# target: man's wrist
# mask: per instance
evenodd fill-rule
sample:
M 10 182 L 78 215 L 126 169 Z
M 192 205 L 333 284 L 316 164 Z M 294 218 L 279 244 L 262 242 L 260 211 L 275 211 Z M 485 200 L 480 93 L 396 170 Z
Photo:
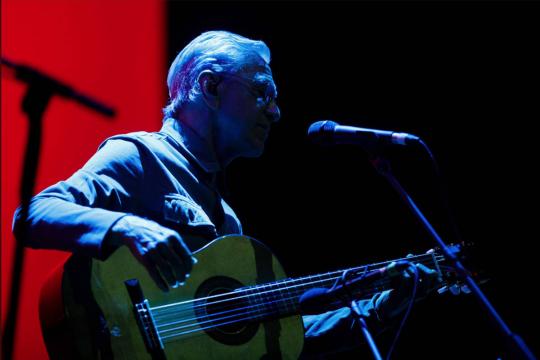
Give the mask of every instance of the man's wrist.
M 124 222 L 127 215 L 123 215 L 125 216 L 120 217 L 112 224 L 104 238 L 101 244 L 101 254 L 103 258 L 106 258 L 118 248 L 124 244 L 122 238 L 123 230 L 125 226 Z

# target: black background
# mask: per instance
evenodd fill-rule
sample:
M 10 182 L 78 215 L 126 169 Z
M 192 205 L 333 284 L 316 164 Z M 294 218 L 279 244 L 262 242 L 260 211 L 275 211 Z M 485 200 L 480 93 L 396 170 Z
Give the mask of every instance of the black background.
M 264 155 L 258 159 L 241 159 L 231 164 L 227 176 L 230 192 L 229 201 L 243 222 L 244 232 L 270 245 L 291 276 L 322 272 L 422 252 L 435 246 L 387 182 L 376 173 L 361 150 L 347 145 L 328 149 L 315 146 L 306 139 L 306 130 L 313 121 L 331 119 L 341 124 L 409 132 L 420 136 L 431 148 L 447 181 L 450 206 L 463 240 L 474 242 L 476 255 L 471 265 L 486 272 L 490 280 L 481 287 L 511 328 L 524 337 L 530 347 L 538 354 L 535 334 L 538 300 L 535 290 L 538 198 L 535 124 L 538 120 L 539 70 L 538 40 L 540 31 L 538 6 L 530 3 L 222 3 L 193 3 L 169 2 L 168 7 L 169 64 L 181 48 L 203 31 L 222 29 L 265 41 L 272 51 L 272 67 L 278 90 L 282 119 L 271 132 Z M 503 341 L 472 296 L 433 296 L 415 306 L 395 352 L 395 358 L 461 358 L 494 359 L 502 353 Z M 387 154 L 396 175 L 448 244 L 457 241 L 437 191 L 437 182 L 427 155 L 416 148 L 389 149 Z M 384 354 L 389 339 L 381 338 L 381 349 Z

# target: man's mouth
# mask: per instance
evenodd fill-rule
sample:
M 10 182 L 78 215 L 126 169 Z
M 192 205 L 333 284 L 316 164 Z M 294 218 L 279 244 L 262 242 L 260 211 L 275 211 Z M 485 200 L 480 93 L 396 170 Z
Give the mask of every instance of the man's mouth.
M 261 128 L 265 130 L 266 131 L 268 131 L 270 127 L 269 125 L 262 123 L 257 123 L 256 126 Z

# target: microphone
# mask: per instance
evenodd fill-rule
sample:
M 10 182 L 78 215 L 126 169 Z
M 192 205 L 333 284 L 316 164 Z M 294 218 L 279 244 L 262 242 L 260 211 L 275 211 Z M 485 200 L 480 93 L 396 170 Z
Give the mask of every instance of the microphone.
M 313 288 L 303 293 L 299 299 L 299 307 L 302 315 L 313 315 L 343 307 L 343 301 L 349 297 L 351 293 L 357 292 L 366 286 L 380 280 L 387 278 L 392 278 L 397 276 L 410 265 L 410 261 L 402 260 L 391 263 L 385 267 L 371 271 L 364 276 L 359 276 L 354 279 L 347 281 L 345 285 L 339 285 L 331 289 L 323 288 Z
M 333 121 L 327 120 L 314 122 L 308 129 L 308 137 L 314 142 L 318 144 L 327 146 L 337 144 L 344 144 L 365 146 L 386 145 L 407 145 L 420 142 L 420 137 L 406 133 L 372 129 L 340 125 Z

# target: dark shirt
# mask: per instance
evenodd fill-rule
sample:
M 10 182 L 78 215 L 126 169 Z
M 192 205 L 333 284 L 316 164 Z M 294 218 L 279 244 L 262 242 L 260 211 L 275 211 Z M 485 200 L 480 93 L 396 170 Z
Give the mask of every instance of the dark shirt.
M 79 170 L 69 178 L 46 189 L 32 199 L 29 210 L 29 233 L 27 246 L 65 250 L 101 259 L 109 255 L 102 251 L 102 245 L 108 231 L 116 221 L 127 214 L 131 214 L 150 219 L 178 231 L 190 249 L 194 251 L 220 235 L 242 233 L 241 222 L 216 190 L 216 174 L 220 169 L 217 162 L 194 155 L 203 146 L 195 134 L 187 128 L 182 128 L 172 119 L 166 119 L 160 132 L 138 132 L 111 137 L 101 144 L 96 154 Z M 13 228 L 16 234 L 19 225 L 20 212 L 16 211 Z M 190 145 L 189 149 L 184 145 L 187 141 Z

